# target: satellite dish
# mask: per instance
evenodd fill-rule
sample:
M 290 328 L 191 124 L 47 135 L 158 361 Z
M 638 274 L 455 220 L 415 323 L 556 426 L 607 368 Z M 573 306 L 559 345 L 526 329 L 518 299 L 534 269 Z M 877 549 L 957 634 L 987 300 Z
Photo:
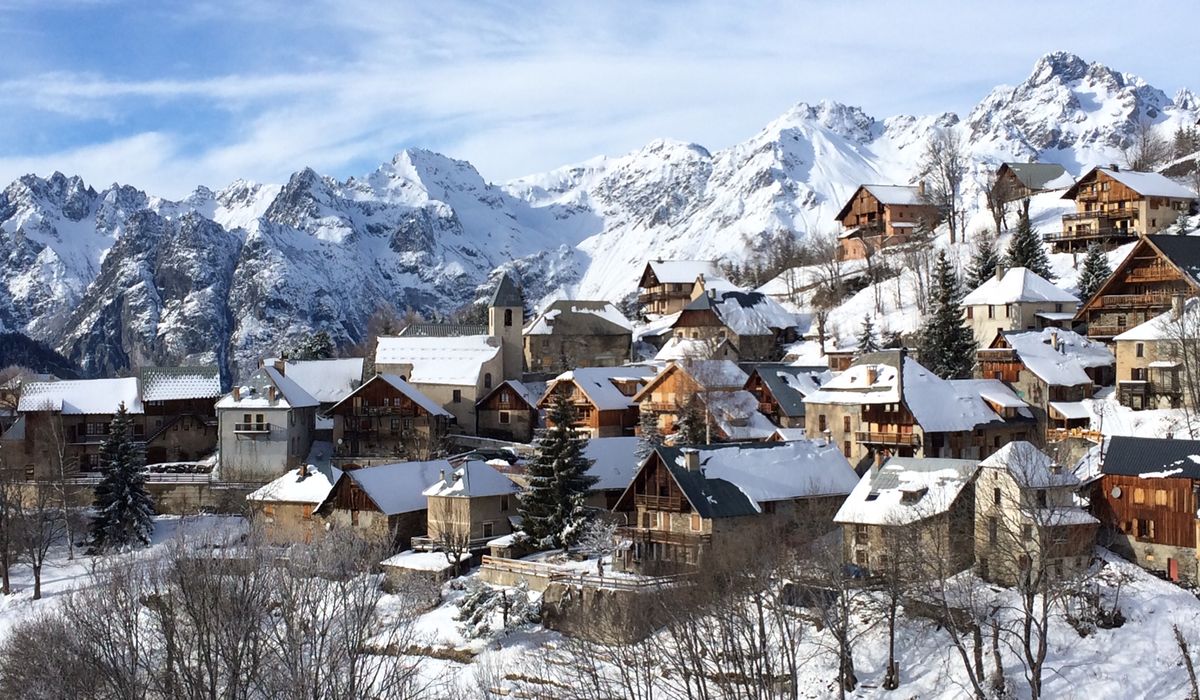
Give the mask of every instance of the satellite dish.
M 1118 486 L 1114 486 L 1111 490 L 1111 494 L 1112 498 L 1117 499 L 1121 498 L 1122 493 L 1122 489 Z

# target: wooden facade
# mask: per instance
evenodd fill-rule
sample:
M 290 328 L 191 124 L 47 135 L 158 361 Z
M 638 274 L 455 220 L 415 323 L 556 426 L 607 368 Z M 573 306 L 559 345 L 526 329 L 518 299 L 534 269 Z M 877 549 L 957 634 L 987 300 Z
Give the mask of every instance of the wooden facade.
M 860 259 L 865 258 L 883 248 L 904 243 L 912 239 L 916 229 L 922 225 L 932 230 L 939 218 L 936 206 L 923 202 L 924 183 L 912 189 L 917 195 L 906 198 L 900 203 L 882 201 L 867 185 L 861 185 L 836 216 L 844 232 L 839 238 L 839 254 L 842 259 Z M 888 191 L 902 189 L 898 186 L 886 186 Z
M 630 436 L 634 434 L 639 419 L 638 406 L 633 401 L 633 396 L 641 386 L 640 382 L 626 384 L 619 389 L 630 398 L 629 404 L 620 408 L 599 408 L 578 386 L 574 381 L 559 381 L 551 391 L 556 392 L 564 391 L 568 393 L 577 415 L 576 428 L 588 432 L 591 437 L 605 437 Z M 552 398 L 549 391 L 539 403 L 539 407 L 544 410 L 548 408 Z M 548 417 L 545 422 L 548 427 L 553 427 L 553 422 Z
M 637 298 L 641 315 L 668 315 L 682 310 L 692 299 L 698 283 L 703 286 L 703 272 L 697 272 L 695 276 L 690 275 L 686 278 L 660 279 L 652 263 L 647 263 L 639 282 L 639 293 Z M 698 262 L 709 270 L 709 275 L 716 272 L 715 262 L 705 264 L 701 261 L 691 261 Z M 675 261 L 667 261 L 668 265 Z
M 1095 167 L 1065 194 L 1063 198 L 1075 200 L 1076 212 L 1062 216 L 1062 231 L 1044 236 L 1057 252 L 1072 252 L 1085 250 L 1094 243 L 1109 247 L 1115 247 L 1138 237 L 1156 233 L 1175 223 L 1180 214 L 1189 213 L 1193 197 L 1147 196 L 1120 181 L 1118 172 Z M 1130 173 L 1142 177 L 1150 173 Z
M 425 460 L 438 453 L 449 426 L 449 418 L 443 413 L 433 414 L 383 377 L 377 375 L 330 409 L 329 414 L 334 420 L 333 436 L 335 447 L 334 459 L 336 464 L 366 464 L 401 461 L 406 459 Z
M 1077 312 L 1076 321 L 1087 322 L 1087 337 L 1106 341 L 1169 310 L 1176 296 L 1193 296 L 1200 292 L 1200 287 L 1193 276 L 1180 267 L 1179 263 L 1164 251 L 1164 246 L 1181 259 L 1186 255 L 1190 258 L 1190 250 L 1176 252 L 1176 248 L 1196 248 L 1196 253 L 1200 256 L 1200 245 L 1179 236 L 1151 236 L 1139 239 L 1132 251 L 1100 288 Z
M 1145 568 L 1159 572 L 1174 580 L 1197 582 L 1197 529 L 1200 525 L 1196 516 L 1198 504 L 1197 493 L 1200 483 L 1189 478 L 1144 478 L 1140 476 L 1106 474 L 1093 485 L 1091 496 L 1092 510 L 1106 531 L 1111 548 Z
M 504 382 L 480 401 L 477 405 L 477 430 L 480 436 L 509 441 L 527 443 L 531 442 L 539 423 L 539 411 L 537 405 L 530 402 L 508 382 Z
M 344 473 L 335 485 L 319 512 L 332 527 L 351 527 L 367 535 L 390 543 L 393 550 L 398 551 L 410 548 L 412 538 L 424 535 L 427 528 L 427 508 L 408 512 L 385 514 L 363 489 L 357 485 L 349 475 Z

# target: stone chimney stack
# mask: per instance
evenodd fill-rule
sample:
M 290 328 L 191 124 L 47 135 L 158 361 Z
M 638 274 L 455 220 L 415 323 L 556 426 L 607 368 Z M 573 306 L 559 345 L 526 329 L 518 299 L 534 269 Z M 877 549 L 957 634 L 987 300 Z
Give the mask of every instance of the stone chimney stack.
M 926 197 L 927 193 L 926 182 L 923 178 L 917 183 L 918 196 L 922 198 Z
M 1110 163 L 1109 165 L 1109 169 L 1114 172 L 1119 172 L 1120 168 L 1118 164 L 1116 163 Z
M 308 475 L 308 471 L 307 464 L 302 461 L 299 466 L 297 471 L 298 479 L 301 480 L 305 479 Z
M 241 393 L 240 386 L 232 386 L 232 397 L 234 401 L 241 401 Z
M 682 451 L 684 459 L 684 465 L 688 472 L 696 472 L 700 471 L 700 466 L 699 451 L 693 448 L 684 448 Z
M 276 401 L 277 393 L 276 387 L 272 386 L 268 388 L 268 400 L 273 403 Z
M 877 370 L 873 365 L 869 365 L 866 369 L 866 378 L 868 386 L 872 385 L 876 382 L 877 376 Z
M 996 265 L 994 278 L 998 281 L 1003 278 L 1007 271 L 1005 265 L 1001 262 Z
M 285 375 L 286 371 L 286 360 L 282 358 L 276 359 L 273 363 L 274 369 L 280 373 L 280 375 Z

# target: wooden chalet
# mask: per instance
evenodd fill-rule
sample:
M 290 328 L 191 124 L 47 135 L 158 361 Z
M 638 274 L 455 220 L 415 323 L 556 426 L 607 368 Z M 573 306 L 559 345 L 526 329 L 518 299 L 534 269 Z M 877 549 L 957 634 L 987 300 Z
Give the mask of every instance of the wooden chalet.
M 1062 166 L 1054 163 L 1036 163 L 1004 162 L 997 169 L 989 195 L 990 200 L 1004 203 L 1025 199 L 1042 192 L 1069 186 L 1073 182 Z
M 532 442 L 534 433 L 539 424 L 538 400 L 545 391 L 545 382 L 525 382 L 514 380 L 505 380 L 476 403 L 477 423 L 477 430 L 480 436 L 502 440 L 526 443 Z
M 726 342 L 732 345 L 733 353 L 742 361 L 773 361 L 782 358 L 784 346 L 799 339 L 796 316 L 770 297 L 759 292 L 726 287 L 721 289 L 711 288 L 688 303 L 671 326 L 676 337 L 703 341 L 709 344 L 711 351 L 704 356 L 710 357 Z
M 640 415 L 650 414 L 655 416 L 662 435 L 673 435 L 684 412 L 692 408 L 704 415 L 712 441 L 745 441 L 766 440 L 777 428 L 759 410 L 759 400 L 743 388 L 748 380 L 746 373 L 730 360 L 686 360 L 670 363 L 644 386 L 634 398 Z
M 626 435 L 633 435 L 638 421 L 638 407 L 634 397 L 646 382 L 656 374 L 655 367 L 633 365 L 624 367 L 579 368 L 562 374 L 550 382 L 545 392 L 538 401 L 538 408 L 543 411 L 548 410 L 556 392 L 566 392 L 575 408 L 577 419 L 576 428 L 592 437 L 610 437 Z M 547 418 L 546 423 L 549 428 L 554 423 Z
M 1180 215 L 1190 213 L 1196 194 L 1159 173 L 1124 171 L 1115 166 L 1093 168 L 1062 196 L 1075 202 L 1076 212 L 1062 216 L 1062 230 L 1043 237 L 1058 252 L 1072 252 L 1084 250 L 1094 243 L 1111 247 L 1157 232 L 1176 222 Z
M 329 416 L 334 420 L 333 441 L 336 446 L 334 461 L 339 466 L 355 465 L 360 466 L 392 462 L 401 459 L 428 459 L 439 451 L 452 419 L 451 414 L 400 377 L 390 374 L 377 374 L 329 409 Z
M 1200 294 L 1200 283 L 1196 280 L 1200 272 L 1200 236 L 1159 235 L 1141 236 L 1131 252 L 1090 299 L 1086 300 L 1076 315 L 1076 322 L 1087 322 L 1087 337 L 1106 341 L 1169 310 L 1174 297 L 1181 295 L 1187 297 Z
M 216 448 L 218 440 L 218 425 L 215 404 L 222 395 L 219 368 L 214 365 L 174 367 L 146 367 L 139 372 L 138 382 L 146 423 L 146 460 L 148 464 L 198 461 L 212 454 Z
M 1101 521 L 1102 539 L 1110 548 L 1144 568 L 1161 573 L 1173 580 L 1196 584 L 1198 580 L 1198 506 L 1197 493 L 1200 488 L 1200 466 L 1193 457 L 1200 454 L 1200 441 L 1113 436 L 1099 457 L 1099 464 L 1091 485 L 1091 506 L 1093 514 Z
M 759 411 L 768 417 L 776 427 L 803 429 L 805 412 L 804 397 L 832 377 L 825 366 L 807 367 L 775 363 L 766 363 L 753 366 L 744 388 L 755 396 L 759 403 Z
M 715 261 L 695 260 L 663 260 L 659 259 L 647 262 L 639 282 L 638 302 L 641 315 L 665 315 L 678 312 L 691 301 L 698 280 L 702 278 L 721 278 L 722 274 Z
M 940 219 L 936 206 L 927 202 L 924 181 L 915 186 L 893 185 L 860 185 L 836 216 L 843 230 L 839 237 L 839 254 L 842 260 L 865 258 L 883 248 L 904 243 L 912 239 L 917 228 L 922 226 L 931 230 Z
M 411 539 L 426 534 L 428 504 L 424 491 L 447 478 L 454 470 L 447 460 L 421 462 L 403 462 L 364 468 L 349 469 L 341 472 L 318 512 L 333 527 L 349 527 L 388 542 L 395 551 L 411 548 Z

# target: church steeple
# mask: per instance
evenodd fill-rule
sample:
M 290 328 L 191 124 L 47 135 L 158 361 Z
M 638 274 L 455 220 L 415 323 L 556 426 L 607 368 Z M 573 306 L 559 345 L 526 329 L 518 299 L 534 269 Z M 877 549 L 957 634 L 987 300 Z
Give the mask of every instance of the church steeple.
M 502 344 L 503 370 L 505 379 L 520 379 L 523 373 L 524 357 L 522 330 L 524 318 L 524 300 L 521 290 L 509 275 L 503 274 L 489 305 L 488 312 L 489 335 L 499 338 Z

